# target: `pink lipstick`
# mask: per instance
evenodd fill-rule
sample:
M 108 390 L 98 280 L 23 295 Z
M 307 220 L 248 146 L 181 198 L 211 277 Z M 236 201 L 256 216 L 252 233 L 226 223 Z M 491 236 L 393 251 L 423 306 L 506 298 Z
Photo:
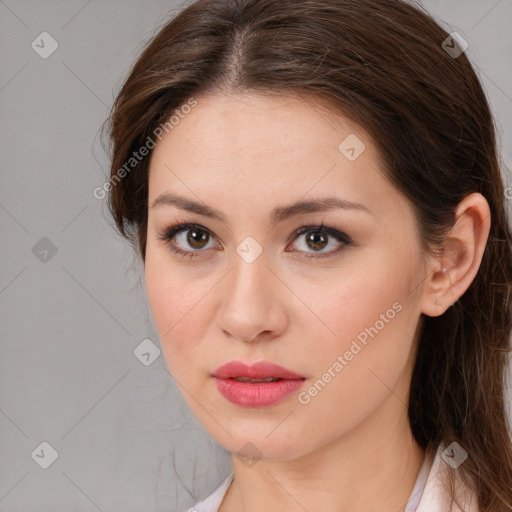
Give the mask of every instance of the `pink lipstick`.
M 232 403 L 244 407 L 265 407 L 279 402 L 301 387 L 306 377 L 275 364 L 264 361 L 249 365 L 239 361 L 231 361 L 216 369 L 212 374 L 218 389 L 224 397 Z

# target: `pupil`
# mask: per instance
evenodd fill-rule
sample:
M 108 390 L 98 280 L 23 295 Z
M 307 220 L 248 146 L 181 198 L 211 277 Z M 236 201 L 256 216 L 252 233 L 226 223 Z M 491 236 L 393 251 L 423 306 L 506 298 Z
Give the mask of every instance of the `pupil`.
M 207 242 L 208 240 L 208 234 L 203 230 L 190 230 L 187 239 L 191 246 L 194 247 L 198 248 L 202 248 L 201 242 Z M 194 238 L 198 236 L 198 239 Z
M 312 242 L 314 246 L 314 247 L 311 248 L 317 249 L 321 249 L 326 246 L 325 245 L 326 237 L 321 234 L 321 233 L 317 232 L 313 233 L 309 236 L 308 241 Z M 320 242 L 315 240 L 318 236 L 321 240 Z

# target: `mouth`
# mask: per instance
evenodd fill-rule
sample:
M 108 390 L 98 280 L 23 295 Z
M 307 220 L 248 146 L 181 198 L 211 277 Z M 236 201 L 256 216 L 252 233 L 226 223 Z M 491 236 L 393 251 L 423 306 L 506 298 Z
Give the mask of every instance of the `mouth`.
M 215 382 L 218 390 L 228 401 L 240 407 L 259 408 L 271 406 L 285 400 L 300 389 L 304 384 L 306 377 L 275 364 L 264 361 L 250 365 L 244 363 L 240 361 L 231 361 L 217 369 L 211 376 Z
M 283 380 L 285 380 L 281 378 L 274 378 L 272 377 L 264 379 L 252 379 L 244 377 L 238 377 L 232 378 L 231 376 L 230 380 L 235 380 L 239 382 L 252 383 L 264 383 L 275 382 Z

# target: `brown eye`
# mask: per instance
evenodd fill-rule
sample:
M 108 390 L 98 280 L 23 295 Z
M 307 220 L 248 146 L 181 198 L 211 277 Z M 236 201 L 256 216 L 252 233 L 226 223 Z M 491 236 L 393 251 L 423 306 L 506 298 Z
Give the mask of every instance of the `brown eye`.
M 214 248 L 214 246 L 208 247 L 209 242 L 213 242 L 213 238 L 210 231 L 199 225 L 191 224 L 176 224 L 159 233 L 158 239 L 165 242 L 173 252 L 181 256 L 192 259 L 209 253 L 208 249 Z M 352 244 L 352 240 L 345 234 L 333 228 L 315 225 L 317 226 L 304 226 L 296 231 L 292 236 L 297 239 L 303 235 L 307 235 L 303 239 L 303 247 L 293 251 L 301 253 L 306 258 L 320 258 L 333 256 Z M 332 250 L 324 251 L 324 249 L 333 244 L 330 242 L 336 242 L 338 246 Z M 287 247 L 286 252 L 290 251 Z
M 174 253 L 190 258 L 194 258 L 201 255 L 209 249 L 208 244 L 211 240 L 210 232 L 198 225 L 190 224 L 176 224 L 159 233 L 158 239 L 165 242 Z
M 310 232 L 306 238 L 306 242 L 310 248 L 315 250 L 319 250 L 324 249 L 328 242 L 328 238 L 320 232 Z
M 202 229 L 198 228 L 194 228 L 186 231 L 187 235 L 186 240 L 190 247 L 197 249 L 203 249 L 209 240 L 209 236 L 208 232 Z
M 295 238 L 302 242 L 297 244 L 296 247 L 307 258 L 319 258 L 333 256 L 352 244 L 351 239 L 346 235 L 333 228 L 326 227 L 322 226 L 304 226 L 295 232 Z M 323 250 L 327 247 L 332 245 L 333 241 L 335 244 L 333 250 Z M 306 235 L 302 239 L 302 235 Z

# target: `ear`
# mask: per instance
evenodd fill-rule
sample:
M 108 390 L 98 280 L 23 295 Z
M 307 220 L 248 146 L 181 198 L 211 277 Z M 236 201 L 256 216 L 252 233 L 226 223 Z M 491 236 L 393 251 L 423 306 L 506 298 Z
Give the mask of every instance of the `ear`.
M 489 235 L 491 219 L 489 206 L 485 198 L 480 193 L 472 193 L 464 198 L 457 207 L 455 217 L 455 224 L 446 238 L 439 256 L 431 259 L 427 269 L 427 274 L 422 305 L 422 311 L 425 315 L 433 317 L 440 316 L 462 296 L 469 287 L 478 272 Z

